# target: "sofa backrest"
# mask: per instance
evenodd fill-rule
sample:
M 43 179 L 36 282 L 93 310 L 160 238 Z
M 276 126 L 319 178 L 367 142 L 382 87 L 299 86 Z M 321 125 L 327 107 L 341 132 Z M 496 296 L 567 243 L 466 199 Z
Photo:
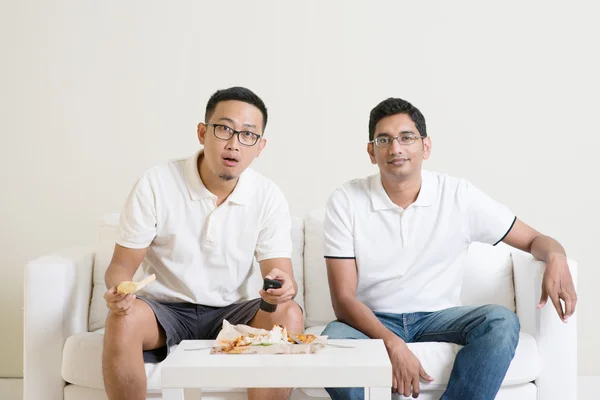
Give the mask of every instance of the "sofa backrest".
M 324 210 L 314 210 L 304 220 L 297 217 L 292 218 L 292 236 L 293 248 L 292 261 L 295 277 L 299 287 L 299 292 L 295 299 L 305 311 L 305 323 L 306 327 L 324 325 L 335 319 L 331 303 L 325 261 L 323 255 L 324 248 L 322 227 L 324 214 Z M 464 305 L 495 304 L 503 305 L 514 311 L 515 307 L 512 262 L 509 247 L 502 244 L 496 247 L 477 243 L 470 246 L 467 257 L 461 300 Z M 89 330 L 94 331 L 104 327 L 107 311 L 103 297 L 105 292 L 104 275 L 112 257 L 116 236 L 116 228 L 119 218 L 119 214 L 108 214 L 101 220 L 99 241 L 94 261 L 92 300 L 90 306 Z M 246 299 L 258 298 L 258 292 L 262 286 L 262 277 L 256 260 L 245 286 Z M 141 269 L 136 272 L 134 280 L 142 279 Z
M 501 304 L 514 311 L 515 307 L 512 260 L 508 246 L 501 244 L 496 247 L 479 243 L 473 243 L 469 248 L 465 259 L 466 267 L 464 274 L 461 296 L 461 304 L 466 305 Z M 323 255 L 324 248 L 323 229 L 324 210 L 315 210 L 306 217 L 304 223 L 305 237 L 304 260 L 305 264 L 304 277 L 306 319 L 305 323 L 307 327 L 312 326 L 324 325 L 336 318 L 331 304 L 325 261 Z

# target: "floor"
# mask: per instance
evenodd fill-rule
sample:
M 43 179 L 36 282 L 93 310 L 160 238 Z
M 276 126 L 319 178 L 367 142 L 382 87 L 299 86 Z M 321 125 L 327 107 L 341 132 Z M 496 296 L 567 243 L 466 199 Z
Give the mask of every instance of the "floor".
M 580 376 L 579 379 L 579 389 L 578 387 L 579 396 L 578 400 L 596 400 L 600 399 L 600 376 Z M 22 379 L 6 379 L 0 378 L 0 399 L 5 400 L 22 400 Z

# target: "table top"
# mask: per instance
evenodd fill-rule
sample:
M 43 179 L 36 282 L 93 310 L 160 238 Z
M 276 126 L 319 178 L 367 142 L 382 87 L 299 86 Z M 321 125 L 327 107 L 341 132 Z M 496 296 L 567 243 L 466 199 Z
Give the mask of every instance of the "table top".
M 216 341 L 208 340 L 184 341 L 167 357 L 162 366 L 162 387 L 206 388 L 213 387 L 225 388 L 238 387 L 242 388 L 253 387 L 390 387 L 392 382 L 392 368 L 383 341 L 378 339 L 330 340 L 328 343 L 354 347 L 342 348 L 327 346 L 314 354 L 228 354 L 222 355 L 210 354 L 210 349 Z M 189 349 L 203 349 L 190 351 Z

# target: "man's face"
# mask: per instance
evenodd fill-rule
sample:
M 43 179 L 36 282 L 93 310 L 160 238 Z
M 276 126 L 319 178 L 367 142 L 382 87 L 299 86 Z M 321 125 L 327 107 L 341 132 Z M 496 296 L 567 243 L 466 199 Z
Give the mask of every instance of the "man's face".
M 247 146 L 240 143 L 240 139 L 247 143 L 252 142 L 253 134 L 262 136 L 263 119 L 261 111 L 257 107 L 241 101 L 230 100 L 218 103 L 209 121 L 198 124 L 198 135 L 200 143 L 204 145 L 204 159 L 210 172 L 224 180 L 236 179 L 252 162 L 260 153 L 266 144 L 266 140 L 261 138 L 252 146 Z M 234 134 L 227 140 L 220 139 L 215 134 L 215 128 L 217 134 L 222 138 L 231 134 L 233 130 L 242 132 L 238 140 L 238 134 Z
M 430 157 L 431 143 L 429 137 L 421 139 L 420 134 L 411 118 L 406 114 L 396 114 L 382 119 L 376 124 L 374 135 L 374 139 L 381 138 L 385 143 L 387 137 L 387 143 L 379 147 L 374 143 L 368 143 L 367 150 L 373 164 L 377 164 L 379 168 L 381 175 L 393 179 L 403 179 L 420 174 L 422 162 Z M 412 144 L 405 144 L 413 140 L 412 139 L 416 139 Z M 401 145 L 399 141 L 405 141 Z

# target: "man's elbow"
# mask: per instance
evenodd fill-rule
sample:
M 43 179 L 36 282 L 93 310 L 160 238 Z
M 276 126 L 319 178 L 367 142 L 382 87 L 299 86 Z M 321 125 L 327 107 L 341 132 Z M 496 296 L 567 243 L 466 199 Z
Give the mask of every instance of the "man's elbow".
M 348 312 L 352 306 L 353 298 L 350 296 L 332 296 L 332 304 L 335 315 L 338 320 L 342 321 L 346 320 L 348 316 Z

